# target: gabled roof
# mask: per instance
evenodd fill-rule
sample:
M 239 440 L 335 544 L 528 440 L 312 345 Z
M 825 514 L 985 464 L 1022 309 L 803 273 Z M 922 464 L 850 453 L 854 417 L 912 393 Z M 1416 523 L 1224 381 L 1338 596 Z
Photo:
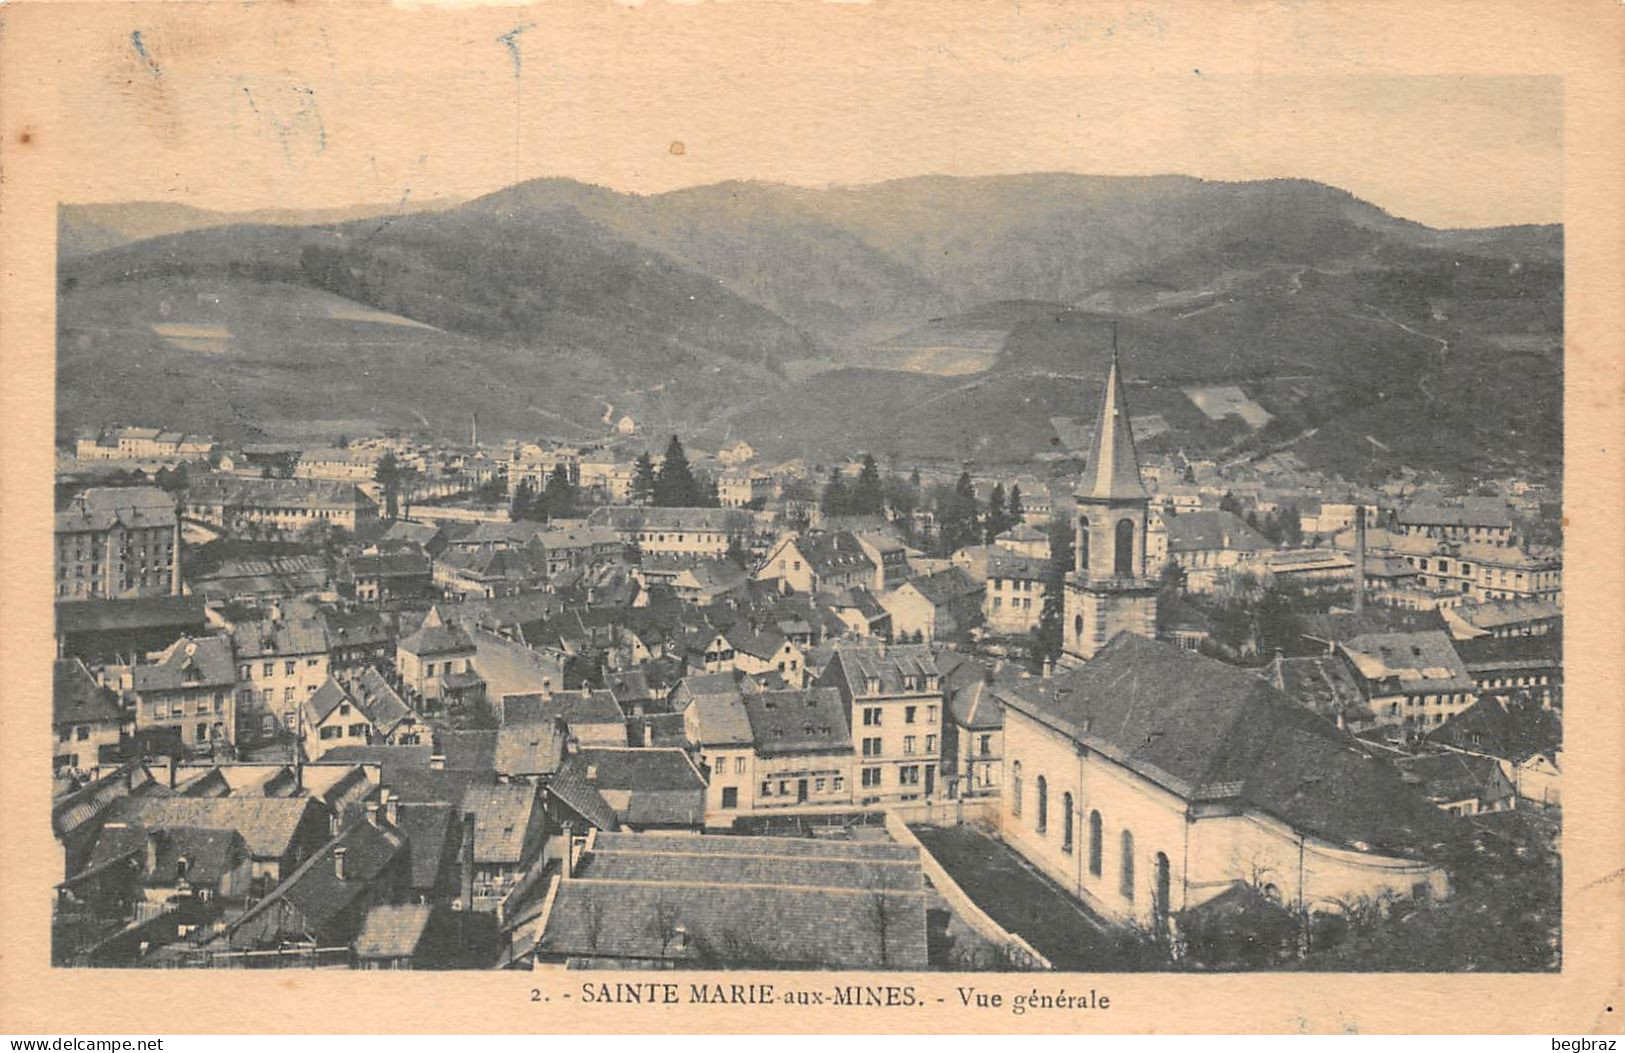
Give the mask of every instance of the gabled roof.
M 181 637 L 154 660 L 136 665 L 132 672 L 133 689 L 138 693 L 178 690 L 182 688 L 234 688 L 237 681 L 237 671 L 230 640 L 226 636 Z
M 937 573 L 913 579 L 899 586 L 899 591 L 911 588 L 935 607 L 942 607 L 970 597 L 979 597 L 984 590 L 959 567 L 951 567 Z
M 1398 689 L 1408 694 L 1473 691 L 1474 685 L 1466 668 L 1447 635 L 1440 631 L 1405 633 L 1374 633 L 1357 636 L 1342 642 L 1340 647 L 1359 675 L 1368 681 L 1397 681 Z
M 112 599 L 66 600 L 55 604 L 56 630 L 59 635 L 94 632 L 133 632 L 151 628 L 169 627 L 202 629 L 207 620 L 205 599 L 200 595 L 174 595 Z
M 53 665 L 53 725 L 104 723 L 120 723 L 124 719 L 116 693 L 99 685 L 82 662 L 76 658 L 56 660 Z
M 163 490 L 153 487 L 93 487 L 76 496 L 65 510 L 55 514 L 55 530 L 60 533 L 71 532 L 105 531 L 116 525 L 128 529 L 173 528 L 177 522 L 175 499 Z
M 1495 600 L 1474 604 L 1463 604 L 1450 610 L 1449 614 L 1476 628 L 1488 630 L 1533 622 L 1553 620 L 1562 617 L 1562 610 L 1549 600 L 1530 598 Z
M 793 543 L 812 573 L 820 578 L 853 573 L 872 573 L 876 566 L 856 537 L 850 532 L 840 531 L 825 533 L 811 533 L 795 538 Z
M 566 763 L 565 768 L 579 767 L 582 775 L 615 811 L 620 823 L 633 826 L 700 826 L 704 817 L 705 781 L 685 751 L 675 748 L 638 748 L 584 747 Z
M 396 827 L 407 837 L 411 868 L 411 885 L 416 890 L 432 890 L 440 883 L 442 864 L 450 854 L 448 843 L 454 836 L 459 836 L 456 821 L 458 814 L 451 804 L 436 802 L 413 802 L 398 804 Z
M 754 733 L 744 705 L 743 693 L 734 683 L 714 690 L 708 684 L 688 687 L 688 703 L 684 713 L 692 712 L 696 731 L 695 745 L 701 747 L 749 746 L 754 740 Z M 718 677 L 693 677 L 683 683 L 687 685 L 694 680 L 711 681 Z
M 1403 778 L 1420 789 L 1433 802 L 1449 802 L 1479 798 L 1494 780 L 1500 764 L 1492 757 L 1469 755 L 1452 751 L 1443 753 L 1405 757 L 1395 762 Z
M 1447 817 L 1400 782 L 1392 769 L 1326 720 L 1291 702 L 1254 673 L 1125 632 L 1081 667 L 1058 676 L 1000 683 L 999 694 L 1007 706 L 1100 753 L 1103 757 L 1190 801 L 1234 800 L 1278 818 L 1297 829 L 1335 843 L 1424 857 L 1455 832 Z
M 538 789 L 534 784 L 523 782 L 505 783 L 478 783 L 469 787 L 461 803 L 461 812 L 475 814 L 474 860 L 478 862 L 516 864 L 522 861 L 526 835 L 534 811 L 539 805 Z
M 1102 500 L 1144 500 L 1148 497 L 1141 480 L 1138 460 L 1134 445 L 1128 405 L 1123 391 L 1119 361 L 1114 348 L 1111 365 L 1103 391 L 1101 405 L 1091 437 L 1084 476 L 1076 496 Z
M 1487 695 L 1427 734 L 1427 741 L 1518 762 L 1562 746 L 1562 722 L 1556 714 L 1532 700 L 1497 693 Z
M 918 858 L 871 854 L 870 849 L 900 850 L 903 846 L 780 838 L 702 836 L 687 838 L 600 833 L 582 862 L 580 876 L 560 881 L 537 948 L 543 956 L 591 959 L 679 960 L 695 964 L 824 968 L 923 969 L 926 965 L 925 895 Z M 670 919 L 667 928 L 653 919 Z
M 238 623 L 230 635 L 239 660 L 256 660 L 267 657 L 315 655 L 326 652 L 329 648 L 325 622 L 316 618 L 281 621 L 264 620 Z
M 1472 502 L 1457 506 L 1415 503 L 1406 506 L 1397 513 L 1397 522 L 1402 525 L 1460 527 L 1477 527 L 1499 529 L 1508 529 L 1513 525 L 1504 500 L 1491 499 Z
M 415 954 L 429 926 L 434 910 L 432 904 L 380 904 L 369 909 L 354 943 L 355 954 L 359 959 L 367 960 L 409 958 Z
M 1265 537 L 1232 512 L 1221 510 L 1188 512 L 1165 518 L 1169 553 L 1214 550 L 1256 552 L 1268 550 L 1274 547 Z
M 626 716 L 610 690 L 558 690 L 550 694 L 530 693 L 506 695 L 498 705 L 498 717 L 505 724 L 522 724 L 553 723 L 562 719 L 571 729 L 605 725 L 624 725 Z
M 925 693 L 927 678 L 940 676 L 932 651 L 922 645 L 896 645 L 884 647 L 838 645 L 825 675 L 835 675 L 844 678 L 850 694 L 857 697 L 881 694 L 898 694 L 906 692 L 905 677 L 917 680 L 913 693 Z M 877 688 L 873 692 L 866 686 L 872 680 Z
M 844 704 L 838 690 L 832 687 L 814 688 L 799 690 L 770 691 L 744 696 L 743 704 L 758 754 L 764 756 L 804 753 L 853 752 L 852 739 L 847 724 Z
M 406 837 L 396 829 L 360 820 L 352 824 L 310 857 L 285 881 L 233 922 L 227 929 L 226 938 L 266 912 L 290 906 L 298 911 L 308 931 L 314 934 L 343 915 L 358 899 L 362 898 L 406 850 Z M 334 857 L 338 848 L 344 849 L 344 879 L 339 878 Z
M 1050 561 L 1036 557 L 1018 554 L 995 546 L 988 551 L 986 575 L 989 579 L 998 578 L 1019 580 L 1046 581 L 1050 570 Z
M 321 814 L 320 805 L 310 797 L 289 798 L 232 796 L 216 797 L 140 796 L 122 798 L 108 810 L 109 821 L 151 828 L 184 827 L 238 831 L 254 857 L 260 859 L 279 859 L 290 850 L 299 827 L 312 814 Z
M 432 608 L 416 631 L 398 642 L 399 649 L 421 656 L 470 653 L 474 651 L 474 644 L 468 633 L 458 621 L 448 624 L 443 620 L 437 608 Z
M 1282 659 L 1270 667 L 1275 685 L 1289 698 L 1324 717 L 1334 718 L 1341 713 L 1365 709 L 1366 701 L 1359 683 L 1343 660 L 1336 656 L 1314 656 Z
M 949 709 L 954 723 L 970 730 L 997 730 L 1003 728 L 1004 714 L 1003 706 L 989 681 L 983 677 L 978 678 L 953 690 L 949 698 Z
M 134 856 L 139 863 L 142 883 L 162 887 L 175 885 L 179 874 L 179 863 L 184 860 L 186 881 L 195 886 L 213 886 L 248 859 L 248 848 L 237 830 L 180 826 L 152 827 L 110 824 L 102 828 L 92 852 L 87 869 L 94 869 L 114 859 Z M 155 862 L 147 856 L 149 844 L 157 849 Z

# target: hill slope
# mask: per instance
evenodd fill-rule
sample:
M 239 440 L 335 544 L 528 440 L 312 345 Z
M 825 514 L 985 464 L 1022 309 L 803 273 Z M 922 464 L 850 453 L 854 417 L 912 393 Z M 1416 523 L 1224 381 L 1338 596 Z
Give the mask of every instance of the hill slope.
M 1561 458 L 1562 236 L 1556 227 L 1439 232 L 1392 216 L 1335 188 L 1302 181 L 1219 183 L 1182 177 L 1116 178 L 1042 174 L 978 179 L 926 177 L 827 191 L 738 182 L 642 197 L 561 180 L 535 180 L 453 208 L 335 223 L 198 228 L 62 260 L 63 421 L 113 415 L 134 420 L 157 396 L 132 372 L 130 391 L 98 389 L 132 333 L 146 333 L 139 353 L 174 370 L 166 386 L 219 387 L 182 341 L 149 339 L 164 322 L 162 281 L 180 282 L 179 294 L 275 305 L 286 288 L 326 294 L 434 327 L 437 337 L 395 326 L 378 346 L 316 328 L 238 325 L 231 384 L 253 363 L 264 390 L 246 401 L 298 408 L 300 393 L 271 379 L 287 360 L 324 381 L 302 412 L 327 414 L 353 402 L 401 423 L 460 421 L 478 404 L 491 430 L 533 434 L 548 413 L 560 430 L 595 427 L 607 403 L 654 428 L 746 437 L 766 451 L 825 454 L 859 445 L 904 457 L 1021 460 L 1054 447 L 1049 418 L 1088 415 L 1116 323 L 1138 413 L 1159 413 L 1172 431 L 1163 442 L 1237 456 L 1289 445 L 1311 461 L 1378 475 L 1405 463 L 1468 474 L 1516 465 L 1553 470 Z M 1258 432 L 1206 420 L 1183 393 L 1184 387 L 1237 383 L 1275 419 Z M 107 214 L 63 210 L 64 236 L 95 244 Z M 367 380 L 345 379 L 348 360 L 368 362 Z M 221 396 L 199 391 L 186 404 L 215 405 Z M 134 230 L 133 206 L 113 234 Z M 169 212 L 163 222 L 213 221 Z

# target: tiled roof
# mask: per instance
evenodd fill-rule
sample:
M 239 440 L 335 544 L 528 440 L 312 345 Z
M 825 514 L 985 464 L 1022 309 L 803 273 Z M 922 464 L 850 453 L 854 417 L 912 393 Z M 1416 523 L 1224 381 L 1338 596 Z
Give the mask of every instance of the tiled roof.
M 696 746 L 706 747 L 751 745 L 755 737 L 744 706 L 743 695 L 736 685 L 730 684 L 713 691 L 710 685 L 697 685 L 688 688 L 688 706 L 692 707 L 697 728 Z M 696 680 L 713 680 L 714 676 L 685 680 L 685 686 Z
M 197 595 L 175 595 L 118 599 L 95 599 L 58 602 L 55 607 L 56 631 L 60 634 L 127 631 L 133 632 L 149 628 L 169 627 L 202 629 L 206 622 L 206 608 L 204 597 Z
M 93 869 L 114 859 L 135 856 L 139 863 L 143 882 L 150 885 L 171 886 L 176 883 L 179 862 L 186 862 L 186 880 L 195 886 L 213 886 L 248 859 L 248 848 L 237 830 L 180 826 L 152 827 L 110 824 L 102 828 L 91 854 L 88 869 Z M 149 866 L 147 853 L 149 839 L 157 848 L 156 866 Z
M 109 821 L 148 827 L 185 827 L 236 831 L 242 835 L 252 855 L 259 859 L 279 858 L 288 852 L 298 829 L 309 813 L 320 812 L 320 806 L 310 797 L 288 798 L 235 796 L 215 797 L 138 796 L 121 798 L 109 811 Z
M 237 671 L 230 640 L 224 636 L 183 637 L 168 648 L 154 661 L 136 665 L 132 674 L 133 688 L 138 693 L 169 691 L 183 688 L 234 688 L 237 681 Z M 194 670 L 198 675 L 193 679 L 189 673 Z
M 436 802 L 413 802 L 398 804 L 396 827 L 407 837 L 411 871 L 411 886 L 417 890 L 433 890 L 440 881 L 442 864 L 450 854 L 448 841 L 461 837 L 456 820 L 459 814 L 451 804 Z
M 1399 511 L 1396 518 L 1401 525 L 1459 527 L 1510 528 L 1513 524 L 1504 502 L 1476 502 L 1466 506 L 1446 506 L 1417 503 L 1409 505 Z
M 406 850 L 406 838 L 399 830 L 360 821 L 352 824 L 310 857 L 285 881 L 233 922 L 227 929 L 226 938 L 268 911 L 281 909 L 284 904 L 293 906 L 303 919 L 307 930 L 314 934 L 343 915 Z M 344 848 L 344 879 L 339 878 L 334 857 L 337 848 Z
M 1189 512 L 1165 518 L 1170 553 L 1216 550 L 1254 552 L 1272 549 L 1273 545 L 1257 531 L 1231 512 L 1217 510 Z
M 762 692 L 744 697 L 743 703 L 758 755 L 766 756 L 814 752 L 821 753 L 852 752 L 852 739 L 846 722 L 845 707 L 839 691 L 832 687 L 816 688 L 800 690 Z
M 949 707 L 954 723 L 971 730 L 996 730 L 1002 728 L 1004 723 L 1004 713 L 1002 704 L 986 679 L 980 677 L 954 690 L 949 697 Z
M 811 533 L 797 538 L 794 543 L 812 573 L 821 578 L 854 573 L 872 573 L 876 567 L 855 536 L 849 532 L 841 531 L 830 533 Z
M 616 830 L 619 824 L 615 811 L 592 784 L 586 780 L 584 765 L 567 763 L 546 783 L 547 793 L 578 814 L 599 830 Z
M 941 607 L 971 597 L 979 597 L 984 589 L 959 567 L 951 567 L 937 573 L 913 579 L 899 588 L 912 588 L 934 606 Z
M 1340 646 L 1359 675 L 1368 681 L 1397 681 L 1397 688 L 1406 694 L 1426 694 L 1471 691 L 1474 686 L 1466 668 L 1447 635 L 1440 631 L 1406 633 L 1376 633 L 1357 636 L 1342 642 Z
M 561 718 L 572 730 L 601 725 L 624 726 L 626 716 L 610 690 L 558 690 L 550 694 L 530 693 L 506 695 L 499 704 L 498 717 L 505 723 L 529 725 L 539 723 L 551 723 Z
M 534 809 L 539 806 L 537 786 L 529 783 L 515 782 L 511 783 L 481 783 L 470 786 L 462 799 L 461 812 L 475 814 L 474 858 L 477 862 L 515 864 L 521 862 L 527 833 Z
M 606 506 L 594 510 L 588 517 L 588 527 L 607 527 L 621 533 L 654 531 L 677 532 L 748 533 L 752 528 L 755 518 L 748 512 L 736 509 Z
M 326 652 L 329 648 L 325 622 L 316 618 L 281 621 L 266 620 L 240 623 L 232 630 L 232 642 L 239 660 L 256 660 L 267 657 L 312 655 Z
M 355 955 L 361 959 L 384 959 L 409 958 L 415 953 L 427 930 L 434 910 L 432 904 L 379 904 L 368 911 L 354 945 Z
M 54 522 L 56 533 L 104 531 L 118 525 L 126 529 L 173 528 L 177 522 L 175 501 L 167 492 L 153 487 L 107 487 L 87 489 L 77 496 L 64 511 L 56 513 Z
M 879 647 L 839 645 L 826 675 L 832 670 L 845 679 L 853 696 L 905 693 L 905 676 L 917 679 L 916 693 L 925 693 L 927 678 L 940 675 L 930 648 L 917 645 L 896 645 L 889 647 Z M 871 679 L 877 683 L 877 691 L 870 691 L 866 685 Z
M 257 479 L 226 475 L 203 475 L 189 479 L 185 500 L 187 504 L 211 504 L 226 507 L 300 507 L 362 511 L 376 508 L 376 503 L 354 483 L 296 478 Z
M 1559 717 L 1536 702 L 1496 693 L 1482 698 L 1429 733 L 1427 737 L 1430 742 L 1455 746 L 1516 762 L 1561 746 L 1562 740 L 1562 724 Z
M 1325 717 L 1333 718 L 1340 713 L 1365 709 L 1366 701 L 1358 681 L 1341 658 L 1334 656 L 1282 658 L 1271 667 L 1276 685 L 1290 699 Z
M 53 665 L 53 724 L 58 726 L 82 723 L 120 723 L 124 718 L 115 693 L 99 685 L 81 661 L 76 658 L 56 660 Z
M 409 577 L 427 575 L 431 573 L 431 561 L 425 553 L 408 549 L 360 555 L 349 561 L 352 578 L 364 578 Z
M 1489 601 L 1475 604 L 1464 604 L 1450 610 L 1453 616 L 1479 629 L 1489 630 L 1532 622 L 1552 620 L 1562 616 L 1562 610 L 1550 601 L 1531 598 L 1521 598 Z
M 1438 802 L 1449 802 L 1478 798 L 1493 778 L 1499 764 L 1493 757 L 1468 755 L 1453 751 L 1444 753 L 1406 757 L 1398 760 L 1396 764 L 1406 781 L 1418 786 L 1429 799 Z
M 817 968 L 921 969 L 926 967 L 925 896 L 917 854 L 912 859 L 850 853 L 853 843 L 799 839 L 710 836 L 676 839 L 651 835 L 599 835 L 577 878 L 561 881 L 537 948 L 540 955 L 589 959 L 685 960 L 693 964 L 798 966 Z
M 436 609 L 431 609 L 430 614 L 416 631 L 399 641 L 398 647 L 409 653 L 422 656 L 471 653 L 475 645 L 467 632 L 458 621 L 448 624 L 442 621 Z
M 620 823 L 635 827 L 654 825 L 701 825 L 704 814 L 705 781 L 685 752 L 675 748 L 619 748 L 587 747 L 569 759 L 564 768 L 579 767 L 582 775 L 614 809 Z
M 1237 799 L 1304 831 L 1340 844 L 1374 846 L 1408 854 L 1425 854 L 1453 833 L 1450 825 L 1433 806 L 1407 789 L 1389 768 L 1324 719 L 1289 701 L 1273 686 L 1251 672 L 1125 632 L 1088 662 L 1066 674 L 1000 684 L 1005 704 L 1089 746 L 1108 759 L 1188 800 Z
M 991 578 L 1038 581 L 1047 580 L 1051 562 L 1037 557 L 1022 555 L 996 547 L 989 550 L 986 577 Z

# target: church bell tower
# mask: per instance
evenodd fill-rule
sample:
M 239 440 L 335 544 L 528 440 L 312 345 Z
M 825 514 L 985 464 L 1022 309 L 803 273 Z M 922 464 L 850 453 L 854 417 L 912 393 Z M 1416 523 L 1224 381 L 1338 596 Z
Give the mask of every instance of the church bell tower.
M 1146 576 L 1146 537 L 1149 497 L 1141 478 L 1122 382 L 1114 325 L 1112 359 L 1082 483 L 1075 494 L 1076 506 L 1074 568 L 1065 585 L 1062 665 L 1076 665 L 1092 657 L 1120 632 L 1155 637 L 1158 583 Z

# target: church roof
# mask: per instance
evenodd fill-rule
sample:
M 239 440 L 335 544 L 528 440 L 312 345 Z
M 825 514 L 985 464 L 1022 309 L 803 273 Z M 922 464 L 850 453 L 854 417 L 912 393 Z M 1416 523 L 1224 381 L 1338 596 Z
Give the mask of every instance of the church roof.
M 1024 713 L 1192 803 L 1229 800 L 1274 816 L 1299 830 L 1339 844 L 1424 857 L 1455 834 L 1451 819 L 1402 782 L 1390 766 L 1365 751 L 1355 739 L 1288 698 L 1256 674 L 1125 632 L 1087 663 L 1066 674 L 1002 684 L 996 689 L 1008 708 Z
M 1127 403 L 1123 392 L 1118 359 L 1115 350 L 1103 395 L 1101 408 L 1091 440 L 1087 465 L 1077 496 L 1098 499 L 1147 499 L 1148 495 L 1141 480 Z

